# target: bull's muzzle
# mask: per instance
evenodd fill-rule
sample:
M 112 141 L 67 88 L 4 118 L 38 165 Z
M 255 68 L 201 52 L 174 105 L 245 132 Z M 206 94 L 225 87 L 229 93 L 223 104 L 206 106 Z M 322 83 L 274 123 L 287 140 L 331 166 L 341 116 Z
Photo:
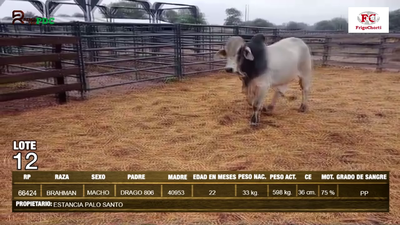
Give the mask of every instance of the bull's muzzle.
M 233 71 L 233 69 L 231 68 L 225 68 L 225 71 L 228 73 L 232 73 Z

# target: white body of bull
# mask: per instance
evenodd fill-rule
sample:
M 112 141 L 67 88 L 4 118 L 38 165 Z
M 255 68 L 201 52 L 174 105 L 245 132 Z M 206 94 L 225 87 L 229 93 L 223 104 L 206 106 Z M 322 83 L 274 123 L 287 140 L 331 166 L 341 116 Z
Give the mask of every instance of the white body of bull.
M 288 87 L 288 84 L 297 77 L 299 77 L 299 83 L 302 90 L 302 102 L 299 111 L 304 112 L 307 110 L 308 95 L 310 90 L 312 78 L 312 58 L 309 47 L 299 38 L 290 37 L 292 38 L 287 38 L 266 47 L 267 61 L 268 68 L 266 72 L 253 80 L 251 82 L 246 91 L 247 93 L 247 99 L 254 109 L 254 116 L 257 118 L 256 121 L 252 121 L 252 125 L 258 123 L 260 111 L 263 107 L 262 103 L 265 98 L 267 93 L 270 88 L 276 88 L 272 101 L 265 110 L 272 111 L 280 95 L 284 95 Z
M 280 41 L 272 45 L 266 46 L 267 51 L 268 67 L 267 73 L 259 77 L 267 86 L 273 86 L 273 87 L 285 85 L 294 79 L 298 76 L 302 79 L 311 79 L 312 61 L 310 51 L 308 47 L 301 39 L 295 38 L 288 38 Z

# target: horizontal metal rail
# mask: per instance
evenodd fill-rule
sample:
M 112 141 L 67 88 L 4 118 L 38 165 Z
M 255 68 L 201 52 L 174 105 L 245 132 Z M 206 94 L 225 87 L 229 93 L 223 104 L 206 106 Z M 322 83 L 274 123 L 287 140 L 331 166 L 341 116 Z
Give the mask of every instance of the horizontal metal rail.
M 87 75 L 87 77 L 98 77 L 107 76 L 123 74 L 133 72 L 146 71 L 156 69 L 160 69 L 165 68 L 174 67 L 174 65 L 169 65 L 165 66 L 151 67 L 145 68 L 135 69 L 112 72 L 102 73 L 101 74 Z
M 74 67 L 72 68 L 68 68 L 61 70 L 54 69 L 52 70 L 45 71 L 31 72 L 23 73 L 19 73 L 15 75 L 4 75 L 0 76 L 0 84 L 5 84 L 10 83 L 21 82 L 39 79 L 62 77 L 69 75 L 74 75 L 79 73 L 79 69 L 78 67 Z

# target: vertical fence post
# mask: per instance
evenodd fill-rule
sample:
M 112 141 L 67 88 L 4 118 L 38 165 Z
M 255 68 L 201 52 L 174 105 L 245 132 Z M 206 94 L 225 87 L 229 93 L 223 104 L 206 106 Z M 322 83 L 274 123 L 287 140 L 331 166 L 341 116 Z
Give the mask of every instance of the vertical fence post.
M 280 38 L 279 35 L 279 29 L 275 28 L 273 31 L 273 40 L 272 44 L 277 42 L 277 40 L 278 42 Z
M 10 37 L 10 34 L 4 34 L 6 33 L 10 32 L 9 31 L 8 27 L 4 24 L 0 24 L 0 37 Z M 12 50 L 13 50 L 11 46 L 7 46 L 5 47 L 1 47 L 2 49 L 2 53 L 5 54 L 12 54 Z M 5 65 L 0 69 L 5 70 L 6 73 L 8 73 L 10 72 L 9 65 Z
M 58 93 L 57 96 L 59 103 L 62 104 L 67 102 L 67 96 L 66 91 L 65 91 Z M 65 80 L 64 76 L 60 76 L 62 77 L 58 77 L 54 80 L 56 80 L 56 85 L 63 85 L 65 84 Z M 61 70 L 62 68 L 62 64 L 61 59 L 59 60 L 54 62 L 54 65 L 55 69 Z M 54 46 L 55 48 L 55 53 L 60 54 L 62 51 L 62 44 L 58 44 Z
M 91 24 L 86 24 L 85 34 L 89 36 L 87 38 L 86 36 L 87 44 L 87 45 L 89 49 L 93 49 L 94 47 L 93 36 L 92 38 L 93 32 L 93 28 Z M 93 62 L 94 60 L 95 62 L 94 52 L 95 51 L 91 50 L 89 52 L 89 60 Z
M 50 34 L 50 31 L 46 25 L 45 27 L 42 23 L 37 26 L 39 26 L 39 30 L 41 35 L 43 34 L 47 34 L 48 31 Z M 48 68 L 52 68 L 53 62 L 50 62 L 46 61 L 45 60 L 44 65 L 46 69 Z M 43 54 L 47 53 L 46 52 L 46 49 L 43 49 Z
M 330 49 L 330 47 L 331 37 L 326 36 L 325 38 L 324 47 L 323 57 L 322 61 L 322 65 L 323 67 L 327 66 L 327 63 L 329 59 Z
M 200 43 L 200 39 L 201 39 L 199 35 L 198 34 L 202 31 L 203 31 L 202 27 L 201 27 L 197 25 L 197 26 L 194 27 L 195 33 L 194 39 L 195 47 L 195 51 L 196 53 L 200 53 L 201 51 L 202 45 L 198 44 Z
M 0 24 L 0 37 L 3 37 L 3 32 L 5 33 L 3 30 L 3 24 Z M 0 53 L 2 54 L 6 53 L 5 47 L 0 47 Z M 7 67 L 3 65 L 3 66 L 0 67 L 0 75 L 1 75 L 4 69 L 5 68 Z
M 75 22 L 73 26 L 74 32 L 74 34 L 78 41 L 76 45 L 75 46 L 78 56 L 78 59 L 76 63 L 79 66 L 80 70 L 80 74 L 79 76 L 80 82 L 82 86 L 81 97 L 82 99 L 86 99 L 86 93 L 88 90 L 87 80 L 85 70 L 85 65 L 84 61 L 82 45 L 81 38 L 81 27 L 79 22 Z
M 178 24 L 174 24 L 173 33 L 174 33 L 173 37 L 174 47 L 174 60 L 175 76 L 178 77 L 179 77 L 179 71 L 178 66 L 179 68 L 178 61 L 178 30 Z
M 153 36 L 153 35 L 157 33 L 156 26 L 151 26 L 151 25 L 149 26 L 150 32 L 152 35 L 150 38 L 151 45 L 155 44 L 159 44 L 161 42 L 159 42 L 157 37 L 155 36 Z M 151 48 L 151 52 L 159 52 L 160 50 L 160 48 Z
M 114 35 L 114 37 L 110 38 L 111 45 L 114 49 L 115 48 L 120 44 L 117 44 L 117 39 Z M 116 27 L 114 26 L 107 26 L 108 29 L 107 29 L 109 32 L 116 33 Z M 118 51 L 112 50 L 112 53 L 117 59 L 118 55 Z M 94 47 L 95 45 L 97 49 L 97 40 L 94 44 Z M 97 57 L 97 53 L 98 53 L 96 50 L 95 54 Z M 96 58 L 95 61 L 98 61 L 98 58 Z M 91 39 L 92 41 L 94 40 L 92 39 Z M 93 33 L 93 28 L 92 31 Z
M 179 62 L 178 60 L 179 70 L 179 75 L 181 79 L 183 76 L 183 65 L 182 58 L 183 54 L 182 49 L 183 48 L 182 41 L 182 28 L 181 24 L 178 24 L 178 56 Z
M 182 54 L 181 47 L 182 49 L 181 42 L 181 23 L 180 25 L 179 23 L 174 25 L 174 33 L 175 45 L 174 49 L 175 57 L 175 74 L 180 80 L 182 77 L 182 65 L 181 58 Z
M 239 30 L 239 26 L 235 26 L 234 29 L 234 35 L 237 36 L 240 34 Z
M 380 43 L 379 50 L 377 58 L 377 66 L 376 71 L 378 72 L 382 72 L 384 60 L 384 55 L 385 45 L 387 38 L 386 36 L 382 35 L 381 38 Z
M 134 68 L 137 68 L 138 66 L 138 62 L 137 57 L 141 54 L 138 54 L 138 49 L 135 47 L 139 46 L 138 42 L 141 43 L 135 39 L 137 38 L 136 34 L 136 29 L 140 31 L 140 27 L 138 28 L 133 24 L 131 25 L 132 33 L 132 38 L 133 54 L 134 60 L 133 64 Z M 138 71 L 135 71 L 135 79 L 138 80 L 139 78 L 139 76 Z

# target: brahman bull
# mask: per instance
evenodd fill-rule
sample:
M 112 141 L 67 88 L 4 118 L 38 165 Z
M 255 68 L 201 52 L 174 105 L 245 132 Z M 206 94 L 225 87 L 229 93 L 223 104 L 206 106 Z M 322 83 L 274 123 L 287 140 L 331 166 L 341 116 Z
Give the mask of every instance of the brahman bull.
M 239 74 L 242 81 L 242 91 L 246 94 L 248 103 L 253 107 L 253 113 L 250 121 L 252 125 L 257 125 L 260 120 L 260 113 L 262 109 L 270 112 L 274 109 L 279 96 L 283 96 L 288 88 L 288 83 L 299 76 L 299 84 L 302 90 L 302 100 L 299 112 L 306 112 L 308 108 L 308 97 L 311 85 L 312 77 L 312 59 L 309 47 L 299 38 L 292 37 L 283 39 L 269 46 L 265 45 L 265 37 L 261 34 L 257 34 L 247 43 L 240 37 L 231 37 L 227 42 L 224 48 L 219 51 L 215 54 L 228 60 L 225 68 L 226 72 Z M 276 89 L 271 102 L 267 108 L 263 107 L 263 102 L 270 87 Z

